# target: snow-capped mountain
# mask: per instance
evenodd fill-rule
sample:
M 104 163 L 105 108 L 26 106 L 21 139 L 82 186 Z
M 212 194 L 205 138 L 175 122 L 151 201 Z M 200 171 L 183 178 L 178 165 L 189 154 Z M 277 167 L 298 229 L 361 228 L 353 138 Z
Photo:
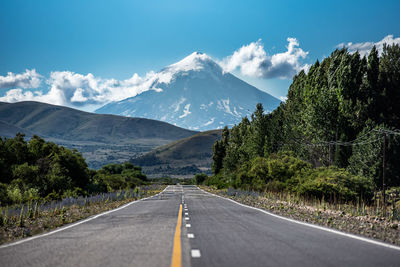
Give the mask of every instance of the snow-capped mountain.
M 240 122 L 241 118 L 250 115 L 255 109 L 257 103 L 262 103 L 266 111 L 272 111 L 279 105 L 280 101 L 274 97 L 252 86 L 231 74 L 223 71 L 223 69 L 207 55 L 203 53 L 195 52 L 182 60 L 163 69 L 156 75 L 157 79 L 153 80 L 149 90 L 130 98 L 108 104 L 96 110 L 96 113 L 121 115 L 125 116 L 146 118 L 164 121 L 188 129 L 201 131 L 222 128 L 226 125 L 231 126 Z

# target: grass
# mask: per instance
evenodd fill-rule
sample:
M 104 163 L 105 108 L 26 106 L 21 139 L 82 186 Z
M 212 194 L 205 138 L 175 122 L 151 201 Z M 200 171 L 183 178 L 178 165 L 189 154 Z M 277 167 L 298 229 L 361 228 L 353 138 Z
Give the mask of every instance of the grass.
M 27 211 L 22 207 L 19 215 L 8 216 L 7 214 L 0 213 L 0 244 L 15 241 L 22 238 L 28 237 L 52 230 L 52 229 L 87 218 L 93 215 L 117 208 L 129 202 L 157 194 L 162 191 L 166 186 L 153 186 L 149 188 L 142 189 L 140 192 L 140 197 L 134 196 L 128 194 L 117 200 L 111 200 L 108 198 L 104 200 L 96 202 L 85 202 L 83 205 L 75 204 L 71 206 L 56 206 L 54 209 L 40 210 L 38 205 L 30 205 Z
M 210 187 L 202 186 L 202 189 L 234 200 L 247 205 L 263 209 L 279 215 L 306 222 L 336 229 L 345 232 L 376 239 L 396 245 L 400 245 L 400 220 L 398 208 L 400 203 L 393 202 L 386 210 L 386 216 L 383 216 L 382 208 L 379 203 L 369 206 L 364 203 L 333 204 L 322 200 L 301 198 L 297 196 L 287 193 L 265 192 L 260 193 L 256 192 L 227 189 L 217 189 Z

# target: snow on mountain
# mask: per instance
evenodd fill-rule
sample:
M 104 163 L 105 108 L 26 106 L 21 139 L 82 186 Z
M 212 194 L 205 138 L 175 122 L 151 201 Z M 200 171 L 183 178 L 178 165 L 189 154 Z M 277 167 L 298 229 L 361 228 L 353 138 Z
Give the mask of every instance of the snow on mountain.
M 112 102 L 96 110 L 96 113 L 121 115 L 125 116 L 146 118 L 164 121 L 188 129 L 201 131 L 222 128 L 226 125 L 231 126 L 240 122 L 241 118 L 250 115 L 255 109 L 256 103 L 262 103 L 266 111 L 272 111 L 279 105 L 280 101 L 272 96 L 250 85 L 231 74 L 223 71 L 220 66 L 204 53 L 195 52 L 176 63 L 170 65 L 158 72 L 153 80 L 149 90 L 133 97 L 116 102 Z

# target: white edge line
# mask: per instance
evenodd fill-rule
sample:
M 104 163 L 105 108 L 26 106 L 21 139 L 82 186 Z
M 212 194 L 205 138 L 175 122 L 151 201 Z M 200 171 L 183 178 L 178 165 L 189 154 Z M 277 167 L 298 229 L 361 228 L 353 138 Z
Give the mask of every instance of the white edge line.
M 238 202 L 229 198 L 227 198 L 205 191 L 197 187 L 197 188 L 206 193 L 223 199 L 228 200 L 232 202 L 241 206 L 256 210 L 271 216 L 291 222 L 321 230 L 333 233 L 362 241 L 373 244 L 393 249 L 398 250 L 400 251 L 400 247 L 371 239 L 343 232 L 329 228 L 300 221 L 274 214 L 262 209 L 246 205 Z
M 201 253 L 200 250 L 196 249 L 192 249 L 191 252 L 191 257 L 194 258 L 199 258 L 201 257 Z
M 57 229 L 46 233 L 37 235 L 27 238 L 14 242 L 7 244 L 2 245 L 1 244 L 0 249 L 9 247 L 17 245 L 36 239 L 54 234 L 68 229 L 84 223 L 90 221 L 107 214 L 120 210 L 138 202 L 151 198 L 155 197 L 159 195 L 165 191 L 168 187 L 168 185 L 163 191 L 153 196 L 148 197 L 137 200 L 135 200 L 115 209 L 111 210 L 95 215 L 92 216 L 88 218 Z

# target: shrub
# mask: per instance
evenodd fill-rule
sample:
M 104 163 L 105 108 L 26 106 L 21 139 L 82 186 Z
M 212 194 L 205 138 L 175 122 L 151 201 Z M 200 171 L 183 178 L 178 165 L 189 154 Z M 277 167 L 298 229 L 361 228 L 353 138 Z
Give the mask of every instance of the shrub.
M 13 186 L 9 186 L 7 189 L 7 193 L 8 197 L 11 201 L 11 202 L 16 203 L 22 203 L 23 201 L 23 196 L 21 190 L 18 186 L 14 185 Z
M 286 153 L 281 152 L 276 154 L 271 154 L 269 158 L 257 157 L 250 162 L 250 164 L 247 163 L 241 166 L 235 175 L 232 185 L 236 188 L 249 189 L 261 191 L 265 189 L 275 191 L 287 190 L 293 187 L 293 184 L 297 184 L 298 176 L 311 170 L 311 164 L 304 161 L 293 156 L 293 153 L 284 152 Z
M 10 199 L 8 195 L 7 186 L 4 184 L 0 183 L 0 206 L 4 206 L 8 204 L 10 204 Z
M 345 170 L 334 167 L 321 167 L 309 172 L 304 176 L 302 182 L 298 184 L 296 189 L 298 193 L 304 196 L 311 197 L 323 198 L 332 200 L 337 199 L 340 201 L 355 201 L 357 198 L 366 199 L 370 198 L 372 194 L 373 185 L 371 181 L 365 177 L 353 175 Z
M 269 177 L 268 172 L 268 160 L 265 158 L 261 157 L 257 157 L 251 161 L 251 166 L 249 171 L 248 172 L 249 177 L 251 177 L 252 184 L 259 184 L 263 182 L 265 183 Z M 258 181 L 253 181 L 256 180 Z
M 203 183 L 208 177 L 206 174 L 202 173 L 197 173 L 199 174 L 196 174 L 194 178 L 196 183 L 197 185 L 198 183 L 198 185 Z
M 216 175 L 210 176 L 205 180 L 205 185 L 210 186 L 214 186 L 220 189 L 224 188 L 228 186 L 228 182 L 224 179 L 224 177 L 221 173 Z
M 294 176 L 299 175 L 304 172 L 306 172 L 312 168 L 310 164 L 298 158 L 293 156 L 293 153 L 287 152 L 282 152 L 275 154 L 271 154 L 268 160 L 268 174 L 271 180 L 276 180 L 284 182 L 290 179 Z

